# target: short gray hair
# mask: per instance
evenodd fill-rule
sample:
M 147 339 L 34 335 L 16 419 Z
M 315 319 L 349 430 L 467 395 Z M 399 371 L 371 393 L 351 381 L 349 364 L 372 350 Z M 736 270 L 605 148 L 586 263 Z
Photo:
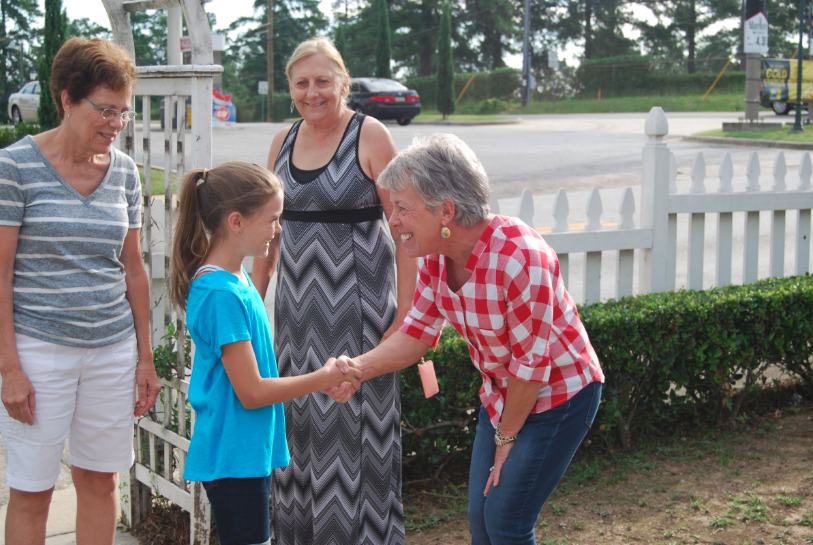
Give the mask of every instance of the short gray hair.
M 401 191 L 407 189 L 411 183 L 417 193 L 425 202 L 427 209 L 431 211 L 448 199 L 455 203 L 455 212 L 454 221 L 464 227 L 472 227 L 485 219 L 490 211 L 490 190 L 487 173 L 472 150 L 456 135 L 440 133 L 425 137 L 416 137 L 410 146 L 399 153 L 389 164 L 379 176 L 378 183 L 382 188 L 393 191 Z

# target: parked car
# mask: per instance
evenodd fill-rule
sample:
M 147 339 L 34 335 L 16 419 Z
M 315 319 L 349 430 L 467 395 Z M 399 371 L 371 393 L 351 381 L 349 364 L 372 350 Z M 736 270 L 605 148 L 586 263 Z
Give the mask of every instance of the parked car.
M 349 107 L 358 112 L 380 119 L 396 119 L 399 124 L 403 126 L 408 125 L 414 117 L 420 114 L 421 109 L 420 98 L 417 92 L 393 80 L 382 78 L 351 78 L 350 84 Z
M 38 114 L 37 114 L 40 98 L 40 84 L 36 81 L 30 81 L 17 92 L 10 95 L 8 105 L 8 114 L 15 126 L 22 121 L 33 123 L 38 122 Z

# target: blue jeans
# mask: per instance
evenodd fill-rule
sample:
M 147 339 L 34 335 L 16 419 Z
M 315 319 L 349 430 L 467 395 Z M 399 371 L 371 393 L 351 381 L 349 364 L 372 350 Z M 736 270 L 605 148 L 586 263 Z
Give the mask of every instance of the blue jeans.
M 212 507 L 221 545 L 265 545 L 270 543 L 270 531 L 269 500 L 272 483 L 272 476 L 266 477 L 238 478 L 226 478 L 202 482 Z
M 495 456 L 496 446 L 493 439 L 495 430 L 484 407 L 480 411 L 470 470 L 468 514 L 473 545 L 535 545 L 534 527 L 544 504 L 565 472 L 574 454 L 593 422 L 600 402 L 602 383 L 593 382 L 563 404 L 541 413 L 529 415 L 501 472 L 499 487 L 492 487 L 487 498 L 483 495 Z

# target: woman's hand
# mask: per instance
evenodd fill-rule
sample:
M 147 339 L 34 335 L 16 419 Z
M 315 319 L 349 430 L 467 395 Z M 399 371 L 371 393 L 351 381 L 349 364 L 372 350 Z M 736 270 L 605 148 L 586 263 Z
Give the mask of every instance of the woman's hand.
M 0 398 L 8 413 L 11 417 L 25 424 L 33 425 L 36 413 L 35 406 L 35 390 L 26 373 L 20 368 L 5 373 L 2 378 L 2 389 L 0 392 Z
M 363 380 L 362 373 L 357 367 L 355 362 L 349 357 L 343 355 L 338 358 L 329 360 L 329 364 L 331 361 L 344 373 L 348 373 L 352 369 L 354 380 L 346 380 L 325 390 L 325 393 L 336 402 L 345 403 L 351 398 L 360 387 L 360 385 Z
M 143 416 L 155 403 L 161 388 L 160 380 L 158 379 L 151 353 L 149 357 L 139 358 L 139 362 L 136 371 L 136 376 L 138 395 L 138 399 L 135 405 L 134 416 L 139 417 Z
M 356 368 L 355 363 L 352 359 L 346 356 L 341 356 L 337 359 L 331 357 L 325 365 L 328 373 L 341 373 L 341 375 L 336 383 L 325 391 L 334 401 L 343 403 L 349 400 L 352 396 L 360 387 L 362 379 L 362 372 Z
M 492 486 L 497 487 L 499 483 L 501 471 L 507 460 L 514 445 L 513 442 L 503 446 L 497 446 L 495 455 L 495 459 L 493 469 L 490 473 L 484 492 L 484 496 L 487 497 Z

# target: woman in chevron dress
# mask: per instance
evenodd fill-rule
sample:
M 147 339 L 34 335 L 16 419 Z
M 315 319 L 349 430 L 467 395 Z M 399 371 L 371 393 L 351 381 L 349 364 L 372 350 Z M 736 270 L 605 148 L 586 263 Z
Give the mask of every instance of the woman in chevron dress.
M 275 135 L 269 155 L 267 167 L 281 177 L 285 185 L 283 228 L 278 244 L 265 260 L 254 260 L 253 279 L 263 297 L 275 268 L 278 272 L 275 311 L 275 348 L 281 376 L 301 375 L 319 369 L 328 358 L 341 354 L 358 355 L 372 349 L 401 326 L 415 289 L 417 264 L 400 249 L 396 251 L 384 214 L 391 215 L 390 197 L 374 181 L 397 152 L 390 133 L 380 122 L 349 110 L 344 104 L 349 91 L 349 76 L 339 53 L 327 38 L 315 38 L 298 45 L 286 67 L 292 99 L 304 119 Z M 390 373 L 367 383 L 343 406 L 320 392 L 285 403 L 287 434 L 292 461 L 289 467 L 275 471 L 273 494 L 274 517 L 272 539 L 281 545 L 342 544 L 401 545 L 405 542 L 401 493 L 401 461 L 399 373 Z

